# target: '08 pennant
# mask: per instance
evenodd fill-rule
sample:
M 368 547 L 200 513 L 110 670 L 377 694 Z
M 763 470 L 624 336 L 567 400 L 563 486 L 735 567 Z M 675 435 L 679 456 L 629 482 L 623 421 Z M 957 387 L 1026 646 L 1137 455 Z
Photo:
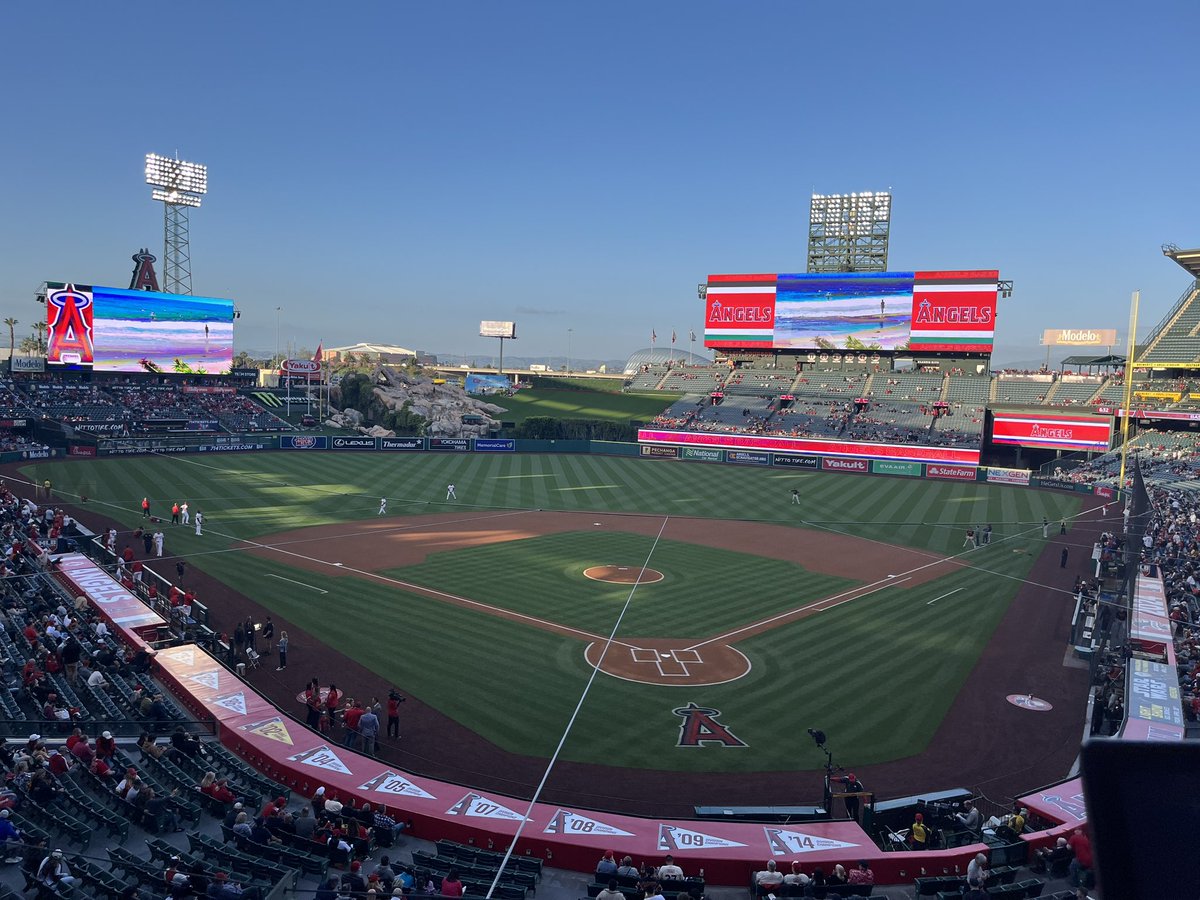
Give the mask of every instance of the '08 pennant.
M 632 836 L 632 833 L 571 811 L 559 808 L 549 823 L 544 829 L 545 834 L 570 834 L 585 835 L 589 834 L 613 836 Z

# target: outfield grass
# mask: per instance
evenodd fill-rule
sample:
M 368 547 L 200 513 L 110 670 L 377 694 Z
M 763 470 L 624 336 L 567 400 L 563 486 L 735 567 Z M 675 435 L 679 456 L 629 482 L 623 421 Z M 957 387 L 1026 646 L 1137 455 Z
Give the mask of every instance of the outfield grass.
M 602 676 L 596 681 L 563 758 L 590 762 L 699 771 L 765 771 L 820 767 L 821 754 L 793 734 L 813 724 L 838 735 L 839 755 L 865 764 L 909 756 L 925 747 L 1042 546 L 1040 521 L 1073 515 L 1080 501 L 1072 495 L 992 485 L 855 476 L 581 455 L 280 453 L 230 456 L 125 458 L 33 464 L 22 470 L 35 480 L 50 478 L 59 492 L 87 494 L 98 509 L 134 527 L 141 497 L 149 494 L 158 511 L 185 497 L 208 521 L 202 539 L 182 528 L 168 531 L 168 548 L 289 620 L 336 645 L 388 681 L 422 698 L 506 749 L 529 754 L 550 753 L 590 673 L 580 642 L 395 588 L 385 582 L 333 577 L 226 550 L 239 540 L 297 527 L 373 518 L 382 494 L 398 518 L 409 513 L 533 508 L 752 519 L 795 526 L 799 542 L 815 527 L 945 555 L 960 553 L 965 527 L 992 522 L 995 544 L 968 557 L 975 569 L 955 571 L 919 587 L 896 586 L 747 640 L 739 646 L 754 666 L 745 679 L 725 685 L 691 689 L 636 684 Z M 627 592 L 574 577 L 586 561 L 609 564 L 613 553 L 646 558 L 654 539 L 634 535 L 564 534 L 440 554 L 392 574 L 606 635 Z M 648 564 L 672 575 L 670 581 L 637 589 L 623 634 L 710 634 L 809 598 L 838 592 L 840 581 L 803 572 L 793 564 L 663 541 Z M 689 701 L 716 708 L 748 748 L 674 750 L 680 720 L 671 711 Z M 331 592 L 327 596 L 281 584 L 268 573 L 296 579 Z M 442 504 L 447 482 L 458 485 L 459 504 Z M 791 487 L 802 490 L 803 505 L 790 505 Z M 731 598 L 756 614 L 732 609 Z M 913 665 L 935 657 L 938 665 Z
M 520 422 L 532 416 L 547 416 L 563 419 L 590 419 L 625 423 L 632 420 L 646 421 L 661 413 L 682 395 L 670 393 L 638 394 L 625 394 L 586 389 L 574 390 L 561 390 L 542 388 L 521 389 L 513 397 L 492 397 L 486 399 L 508 410 L 497 417 L 504 421 Z

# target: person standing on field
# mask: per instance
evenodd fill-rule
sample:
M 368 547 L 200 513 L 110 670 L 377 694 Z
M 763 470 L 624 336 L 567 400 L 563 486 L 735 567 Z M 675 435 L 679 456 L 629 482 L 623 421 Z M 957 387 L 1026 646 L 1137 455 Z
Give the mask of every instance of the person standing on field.
M 279 657 L 279 665 L 275 671 L 281 671 L 287 668 L 288 638 L 287 630 L 282 630 L 280 634 L 278 645 Z
M 195 536 L 202 536 L 202 530 L 203 516 L 201 511 L 197 511 L 195 518 Z
M 382 516 L 386 514 L 387 510 L 387 498 L 383 496 L 380 500 L 379 510 L 378 511 L 377 516 Z
M 159 530 L 153 535 L 154 551 L 154 555 L 161 558 L 163 556 L 164 542 L 164 534 Z
M 187 526 L 190 522 L 190 517 L 189 506 L 186 500 L 181 504 L 180 509 L 181 523 Z
M 451 483 L 447 485 L 447 493 L 446 500 L 456 500 L 455 485 Z
M 800 493 L 798 489 L 794 488 L 791 491 L 791 504 L 800 504 Z
M 141 503 L 142 515 L 145 519 L 150 517 L 150 502 L 147 497 L 144 497 Z
M 1048 538 L 1049 534 L 1049 523 L 1047 518 L 1043 516 L 1042 530 L 1043 538 Z

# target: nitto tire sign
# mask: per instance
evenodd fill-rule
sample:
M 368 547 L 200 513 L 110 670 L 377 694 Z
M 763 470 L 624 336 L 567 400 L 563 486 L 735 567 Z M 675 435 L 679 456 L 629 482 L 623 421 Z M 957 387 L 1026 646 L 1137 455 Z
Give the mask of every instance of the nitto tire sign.
M 328 448 L 328 436 L 303 436 L 285 435 L 280 437 L 280 448 L 296 450 L 324 450 Z
M 333 450 L 375 450 L 377 445 L 375 437 L 341 437 L 335 436 L 331 438 Z
M 799 468 L 812 470 L 816 470 L 820 468 L 820 457 L 815 455 L 799 455 L 793 454 L 773 453 L 773 465 L 779 467 Z

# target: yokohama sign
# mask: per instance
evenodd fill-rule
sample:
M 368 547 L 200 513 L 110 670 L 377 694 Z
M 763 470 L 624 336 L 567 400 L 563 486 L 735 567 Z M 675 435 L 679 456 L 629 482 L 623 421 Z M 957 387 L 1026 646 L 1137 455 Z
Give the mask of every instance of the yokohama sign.
M 999 413 L 994 415 L 992 439 L 993 443 L 1047 449 L 1105 452 L 1109 449 L 1111 441 L 1112 420 L 1106 417 L 1090 416 L 1052 416 L 1020 415 Z

